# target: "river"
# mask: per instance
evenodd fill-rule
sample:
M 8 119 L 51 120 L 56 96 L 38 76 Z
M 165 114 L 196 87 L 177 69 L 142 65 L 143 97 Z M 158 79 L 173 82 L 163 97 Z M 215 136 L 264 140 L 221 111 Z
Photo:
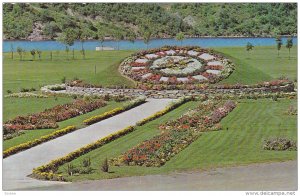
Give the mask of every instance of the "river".
M 249 42 L 255 46 L 271 46 L 276 44 L 275 39 L 273 38 L 221 38 L 190 38 L 182 40 L 182 45 L 189 45 L 198 46 L 206 48 L 213 47 L 224 47 L 245 46 Z M 17 47 L 21 47 L 27 51 L 34 49 L 45 50 L 65 50 L 65 45 L 56 41 L 3 41 L 3 52 L 7 52 L 11 51 L 12 46 L 15 52 Z M 117 49 L 119 44 L 119 50 L 125 50 L 146 49 L 147 45 L 141 40 L 137 40 L 133 43 L 129 41 L 123 40 L 119 42 L 111 40 L 103 42 L 104 47 L 109 47 Z M 173 39 L 153 39 L 148 43 L 148 48 L 153 48 L 160 47 L 166 45 L 181 45 L 181 42 Z M 100 42 L 96 40 L 84 41 L 84 46 L 85 50 L 95 50 L 96 46 L 100 46 Z M 81 47 L 81 42 L 77 41 L 70 47 L 80 51 Z M 293 44 L 297 46 L 297 37 L 293 37 Z M 286 43 L 286 36 L 282 40 L 284 46 Z

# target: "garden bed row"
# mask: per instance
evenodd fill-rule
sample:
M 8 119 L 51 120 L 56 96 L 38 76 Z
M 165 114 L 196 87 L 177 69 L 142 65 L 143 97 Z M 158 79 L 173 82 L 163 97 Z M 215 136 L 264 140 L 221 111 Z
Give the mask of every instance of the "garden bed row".
M 40 144 L 56 138 L 66 134 L 72 132 L 76 130 L 76 127 L 74 126 L 68 126 L 68 127 L 54 131 L 53 133 L 43 136 L 38 139 L 35 139 L 35 140 L 20 144 L 21 145 L 14 146 L 9 148 L 3 152 L 3 158 L 5 158 L 9 156 L 25 150 L 33 147 Z
M 215 100 L 211 101 L 209 100 L 202 103 L 196 108 L 189 111 L 178 119 L 169 121 L 161 125 L 160 126 L 161 134 L 156 136 L 149 140 L 145 141 L 116 158 L 110 160 L 111 164 L 118 166 L 123 165 L 132 166 L 136 165 L 150 167 L 154 166 L 159 167 L 163 165 L 174 156 L 189 145 L 198 138 L 203 131 L 221 130 L 221 125 L 217 124 L 236 107 L 236 103 L 232 101 L 219 101 Z
M 101 99 L 91 100 L 78 99 L 71 103 L 60 105 L 55 106 L 49 109 L 47 109 L 42 112 L 28 115 L 24 116 L 19 116 L 11 120 L 6 121 L 3 126 L 3 131 L 4 135 L 9 134 L 16 132 L 20 130 L 46 129 L 51 128 L 57 128 L 58 126 L 57 122 L 63 121 L 72 118 L 92 111 L 107 105 L 105 101 Z
M 72 152 L 65 156 L 52 161 L 51 162 L 47 164 L 34 169 L 32 174 L 31 177 L 39 179 L 46 180 L 63 181 L 65 180 L 62 175 L 56 174 L 54 173 L 57 171 L 58 167 L 79 157 L 95 149 L 100 147 L 125 135 L 134 131 L 138 125 L 134 126 L 130 126 L 115 133 L 114 133 L 91 144 L 89 144 L 79 149 Z M 192 97 L 186 97 L 181 99 L 180 99 L 173 103 L 165 109 L 162 111 L 170 111 L 174 109 L 184 103 L 192 99 L 190 98 Z M 166 113 L 167 112 L 161 112 L 161 111 L 156 113 L 151 119 L 152 120 L 158 118 Z M 148 119 L 143 122 L 148 122 L 151 121 L 147 118 Z
M 94 116 L 87 119 L 83 121 L 85 125 L 90 125 L 100 121 L 111 117 L 120 113 L 128 110 L 142 104 L 146 102 L 146 98 L 144 97 L 139 97 L 135 99 L 129 102 L 129 103 L 122 107 L 116 108 L 110 111 L 103 113 L 104 114 Z

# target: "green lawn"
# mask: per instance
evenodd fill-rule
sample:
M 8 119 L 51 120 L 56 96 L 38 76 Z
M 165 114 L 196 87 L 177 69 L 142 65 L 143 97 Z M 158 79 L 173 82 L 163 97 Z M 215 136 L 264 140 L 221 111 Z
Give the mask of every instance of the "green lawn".
M 206 132 L 187 148 L 174 157 L 163 166 L 159 168 L 150 167 L 152 168 L 133 166 L 111 167 L 110 173 L 104 173 L 100 171 L 101 164 L 105 158 L 112 158 L 117 156 L 129 149 L 135 146 L 146 139 L 148 139 L 159 133 L 157 126 L 161 123 L 167 120 L 176 118 L 189 109 L 195 106 L 195 102 L 189 102 L 160 118 L 140 127 L 134 132 L 129 134 L 72 161 L 72 165 L 79 166 L 84 158 L 90 157 L 94 171 L 92 174 L 81 174 L 78 176 L 73 176 L 69 177 L 65 172 L 66 164 L 59 168 L 59 172 L 62 172 L 66 176 L 68 180 L 74 181 L 90 179 L 91 180 L 95 179 L 110 178 L 138 175 L 155 174 L 169 172 L 178 170 L 197 169 L 207 169 L 213 167 L 236 165 L 258 162 L 280 161 L 294 159 L 298 156 L 296 151 L 267 151 L 262 149 L 262 145 L 263 139 L 279 136 L 297 139 L 297 123 L 296 116 L 289 116 L 284 114 L 289 105 L 296 105 L 296 100 L 280 100 L 276 102 L 268 99 L 261 100 L 242 100 L 238 107 L 225 118 L 221 123 L 224 129 L 217 132 Z M 227 126 L 229 130 L 226 130 Z
M 285 76 L 293 80 L 297 78 L 297 48 L 295 45 L 291 50 L 291 58 L 289 59 L 288 49 L 284 47 L 280 50 L 279 56 L 277 56 L 277 51 L 275 46 L 267 46 L 261 47 L 255 47 L 252 51 L 248 52 L 243 48 L 239 47 L 221 48 L 216 48 L 217 51 L 227 54 L 228 56 L 232 58 L 237 66 L 235 71 L 226 79 L 220 83 L 256 83 L 260 81 L 265 81 L 283 76 Z
M 55 131 L 56 130 L 72 125 L 77 127 L 78 128 L 84 127 L 83 120 L 96 115 L 101 114 L 105 112 L 113 109 L 117 107 L 121 106 L 126 102 L 120 102 L 110 101 L 106 106 L 93 111 L 64 121 L 58 123 L 59 127 L 60 128 L 53 129 L 49 129 L 31 130 L 25 131 L 25 133 L 12 139 L 6 140 L 3 143 L 3 150 L 5 150 L 10 147 L 39 138 L 42 136 L 49 134 Z M 26 112 L 26 108 L 22 108 L 25 110 Z M 58 98 L 61 99 L 63 98 Z
M 42 60 L 31 61 L 31 57 L 28 53 L 24 61 L 20 61 L 16 53 L 13 61 L 10 57 L 10 53 L 3 53 L 4 60 L 3 67 L 3 88 L 5 94 L 8 89 L 14 92 L 18 92 L 22 88 L 34 88 L 39 89 L 41 86 L 50 84 L 61 83 L 61 79 L 65 76 L 68 81 L 76 77 L 89 83 L 93 83 L 107 85 L 133 85 L 133 83 L 120 75 L 117 69 L 121 60 L 129 55 L 134 51 L 86 51 L 86 60 L 82 59 L 81 55 L 76 52 L 76 60 L 66 60 L 65 52 L 61 50 L 58 56 L 54 53 L 52 62 L 49 58 L 49 51 L 43 51 Z M 95 65 L 96 67 L 96 75 L 95 72 Z
M 66 60 L 65 52 L 60 50 L 59 54 L 53 53 L 53 60 L 49 60 L 49 51 L 43 51 L 42 61 L 38 60 L 32 61 L 31 55 L 27 54 L 24 61 L 20 61 L 16 53 L 14 60 L 10 59 L 10 53 L 3 53 L 4 60 L 3 67 L 3 88 L 5 95 L 7 90 L 11 90 L 16 93 L 22 88 L 34 88 L 38 89 L 44 85 L 57 83 L 61 83 L 61 79 L 65 76 L 68 81 L 76 77 L 90 83 L 108 85 L 124 85 L 133 86 L 134 84 L 129 80 L 121 76 L 117 69 L 120 61 L 135 51 L 86 51 L 86 60 L 83 60 L 78 51 L 75 52 L 76 60 Z M 265 47 L 255 47 L 254 50 L 248 53 L 244 47 L 214 48 L 218 51 L 226 54 L 234 60 L 237 65 L 235 70 L 228 78 L 220 83 L 255 83 L 268 80 L 282 76 L 287 76 L 292 79 L 296 79 L 297 67 L 297 50 L 295 45 L 291 50 L 291 60 L 288 59 L 288 50 L 283 47 L 278 58 L 275 46 L 269 46 Z M 96 75 L 95 72 L 95 65 L 96 67 Z
M 73 99 L 69 97 L 57 97 L 57 99 L 54 98 L 56 97 L 42 98 L 36 98 L 30 97 L 32 98 L 3 98 L 3 120 L 4 122 L 10 119 L 14 118 L 19 115 L 25 115 L 33 113 L 40 112 L 46 109 L 51 108 L 57 105 L 72 102 Z

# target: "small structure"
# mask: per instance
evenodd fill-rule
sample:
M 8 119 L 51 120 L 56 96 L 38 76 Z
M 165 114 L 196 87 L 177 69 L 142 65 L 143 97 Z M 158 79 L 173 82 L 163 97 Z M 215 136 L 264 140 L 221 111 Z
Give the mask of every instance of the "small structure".
M 114 48 L 112 47 L 101 47 L 97 46 L 95 49 L 97 50 L 95 51 L 108 50 L 114 50 Z

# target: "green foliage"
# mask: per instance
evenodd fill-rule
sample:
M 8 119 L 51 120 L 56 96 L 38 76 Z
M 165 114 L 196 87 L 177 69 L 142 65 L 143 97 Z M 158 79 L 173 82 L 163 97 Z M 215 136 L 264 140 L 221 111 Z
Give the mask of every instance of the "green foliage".
M 38 53 L 39 59 L 40 60 L 41 60 L 41 56 L 42 52 L 41 50 L 36 50 L 37 55 Z
M 67 30 L 66 28 L 58 38 L 58 41 L 66 45 L 71 46 L 73 45 L 75 40 L 79 37 L 79 33 L 78 30 L 76 30 L 72 28 L 67 28 Z
M 68 29 L 78 32 L 84 27 L 88 33 L 88 38 L 97 38 L 96 32 L 101 29 L 105 36 L 113 37 L 115 31 L 122 32 L 125 39 L 129 39 L 133 35 L 143 37 L 143 33 L 145 29 L 152 27 L 151 38 L 158 37 L 175 37 L 180 31 L 189 36 L 269 36 L 274 34 L 289 35 L 295 35 L 297 32 L 297 3 L 238 3 L 232 4 L 218 3 L 214 4 L 208 3 L 174 3 L 168 4 L 146 3 L 88 3 L 84 4 L 78 3 L 57 3 L 53 4 L 49 3 L 21 3 L 13 4 L 5 3 L 3 6 L 3 31 L 5 39 L 23 39 L 28 37 L 33 30 L 33 24 L 38 23 L 43 25 L 42 33 L 46 38 L 54 39 L 64 35 Z
M 246 46 L 246 50 L 249 52 L 251 49 L 252 51 L 254 47 L 249 41 Z
M 33 58 L 34 61 L 35 58 L 36 50 L 34 49 L 33 48 L 30 52 Z
M 182 45 L 182 41 L 185 37 L 184 38 L 184 34 L 185 33 L 181 32 L 177 34 L 175 38 L 176 40 L 181 41 L 181 45 Z
M 282 40 L 280 36 L 277 36 L 276 38 L 276 42 L 277 46 L 276 44 L 278 52 L 278 57 L 279 55 L 279 51 L 281 48 L 282 44 Z
M 17 52 L 20 58 L 21 61 L 23 57 L 23 49 L 21 47 L 17 47 Z
M 82 160 L 82 166 L 85 167 L 90 167 L 91 165 L 91 161 L 90 157 L 88 157 Z
M 106 172 L 110 171 L 109 170 L 109 167 L 107 157 L 103 162 L 101 166 L 101 171 Z
M 289 50 L 289 60 L 290 58 L 290 50 L 293 46 L 293 41 L 291 37 L 290 37 L 287 39 L 286 48 L 290 49 Z

